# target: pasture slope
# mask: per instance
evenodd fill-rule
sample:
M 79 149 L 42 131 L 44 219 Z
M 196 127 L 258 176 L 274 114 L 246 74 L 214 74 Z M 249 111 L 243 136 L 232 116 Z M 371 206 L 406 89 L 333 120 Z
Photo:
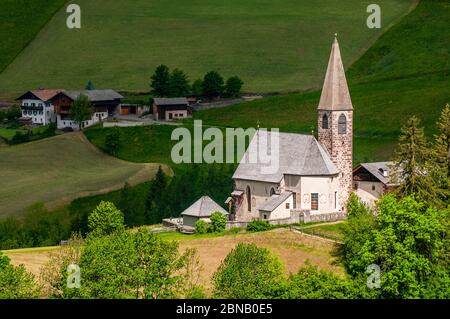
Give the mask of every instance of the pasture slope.
M 36 36 L 43 27 L 63 5 L 68 0 L 2 0 L 0 4 L 1 5 L 0 16 L 0 72 L 15 59 L 15 58 Z
M 157 0 L 112 1 L 108 0 L 78 0 L 81 10 L 81 29 L 69 30 L 66 26 L 67 12 L 62 7 L 30 44 L 0 75 L 0 95 L 12 97 L 24 90 L 37 87 L 62 87 L 72 89 L 84 87 L 89 78 L 99 88 L 110 88 L 122 90 L 148 90 L 149 77 L 157 65 L 163 63 L 173 68 L 182 68 L 193 81 L 211 70 L 216 70 L 227 76 L 238 75 L 245 81 L 245 91 L 278 91 L 301 90 L 319 86 L 324 74 L 318 71 L 326 68 L 330 37 L 337 31 L 342 37 L 342 50 L 348 65 L 358 59 L 384 30 L 370 29 L 366 26 L 368 0 L 316 0 L 312 6 L 310 1 L 270 0 L 200 0 L 196 1 L 174 0 L 169 1 Z M 383 8 L 383 26 L 387 27 L 402 16 L 415 4 L 416 0 L 378 0 L 378 4 Z
M 121 188 L 127 180 L 132 185 L 151 180 L 158 169 L 158 164 L 144 164 L 130 163 L 108 156 L 90 144 L 81 133 L 71 133 L 21 145 L 0 148 L 0 206 L 0 219 L 11 215 L 20 216 L 24 212 L 25 208 L 37 202 L 45 202 L 49 208 L 54 208 L 68 204 L 72 200 L 78 197 L 99 194 Z

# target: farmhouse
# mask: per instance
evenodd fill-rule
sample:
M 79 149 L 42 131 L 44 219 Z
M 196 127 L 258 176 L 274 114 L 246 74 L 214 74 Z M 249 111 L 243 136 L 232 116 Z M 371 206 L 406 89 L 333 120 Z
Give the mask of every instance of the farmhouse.
M 21 123 L 27 123 L 31 122 L 32 124 L 41 125 L 45 125 L 56 122 L 55 110 L 51 100 L 54 96 L 63 91 L 62 89 L 40 89 L 36 90 L 32 90 L 25 93 L 15 100 L 21 101 L 21 108 L 22 114 Z
M 203 196 L 180 214 L 183 218 L 183 227 L 190 227 L 195 228 L 195 225 L 198 220 L 203 220 L 209 223 L 209 219 L 214 212 L 219 212 L 225 215 L 229 214 L 219 205 L 215 202 L 208 196 Z
M 399 184 L 398 180 L 392 172 L 393 162 L 376 162 L 372 163 L 362 163 L 353 170 L 353 188 L 356 195 L 368 206 L 373 206 L 375 203 L 382 195 L 395 189 Z
M 187 99 L 184 96 L 179 98 L 154 98 L 153 107 L 153 115 L 155 120 L 168 121 L 175 119 L 186 118 L 192 114 L 192 110 Z
M 346 79 L 338 42 L 335 37 L 333 44 L 317 113 L 318 121 L 318 139 L 312 135 L 307 135 L 287 133 L 279 133 L 279 170 L 270 174 L 264 173 L 261 163 L 249 163 L 246 159 L 253 144 L 257 144 L 260 137 L 260 130 L 254 135 L 244 156 L 233 176 L 235 187 L 231 195 L 234 211 L 234 219 L 244 221 L 259 219 L 286 223 L 295 222 L 299 220 L 308 221 L 331 220 L 345 217 L 345 204 L 352 189 L 352 172 L 353 108 Z M 270 139 L 272 133 L 267 133 Z
M 119 105 L 123 96 L 113 90 L 108 89 L 106 90 L 96 90 L 74 91 L 62 91 L 50 99 L 55 108 L 57 127 L 60 129 L 67 128 L 78 129 L 78 124 L 73 121 L 69 116 L 71 107 L 76 99 L 81 95 L 86 95 L 88 98 L 94 110 L 92 118 L 82 123 L 82 127 L 87 127 L 104 120 L 114 113 Z

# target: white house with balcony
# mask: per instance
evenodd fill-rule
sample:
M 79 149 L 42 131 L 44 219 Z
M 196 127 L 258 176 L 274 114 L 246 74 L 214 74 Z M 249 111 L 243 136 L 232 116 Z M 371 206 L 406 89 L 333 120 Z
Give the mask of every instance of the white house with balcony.
M 31 119 L 32 123 L 36 125 L 46 125 L 56 122 L 56 117 L 54 105 L 52 104 L 51 99 L 63 90 L 55 89 L 39 89 L 37 90 L 28 91 L 16 99 L 21 102 L 22 117 L 26 119 Z

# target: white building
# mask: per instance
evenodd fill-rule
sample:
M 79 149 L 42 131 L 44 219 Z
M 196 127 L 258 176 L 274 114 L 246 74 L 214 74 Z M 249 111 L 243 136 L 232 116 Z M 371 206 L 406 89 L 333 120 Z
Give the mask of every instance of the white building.
M 76 99 L 81 95 L 86 95 L 93 109 L 92 117 L 81 124 L 83 128 L 105 120 L 110 116 L 108 115 L 115 113 L 120 103 L 123 96 L 113 90 L 108 89 L 106 90 L 96 90 L 74 91 L 63 91 L 54 96 L 51 100 L 55 108 L 57 127 L 58 129 L 71 128 L 75 130 L 79 129 L 79 125 L 74 120 L 70 118 L 70 109 Z
M 279 133 L 279 167 L 275 173 L 265 174 L 263 168 L 265 164 L 246 161 L 249 155 L 249 150 L 255 149 L 261 135 L 260 130 L 255 134 L 243 158 L 233 176 L 235 188 L 231 195 L 236 220 L 248 221 L 254 219 L 259 219 L 275 221 L 288 220 L 297 215 L 307 216 L 308 221 L 330 220 L 345 217 L 345 205 L 352 188 L 352 134 L 353 108 L 347 84 L 337 39 L 333 43 L 318 110 L 318 140 L 312 135 L 307 135 L 288 133 Z M 269 131 L 269 140 L 273 136 Z
M 22 117 L 26 119 L 30 118 L 33 124 L 40 125 L 47 125 L 56 122 L 56 116 L 54 107 L 50 100 L 56 95 L 63 90 L 47 89 L 40 89 L 36 90 L 29 91 L 22 95 L 17 100 L 21 101 L 21 105 Z
M 360 199 L 364 203 L 369 207 L 373 207 L 378 199 L 386 193 L 392 191 L 399 186 L 398 179 L 393 172 L 394 162 L 375 162 L 373 163 L 362 163 L 355 168 L 353 172 L 353 186 L 354 192 Z

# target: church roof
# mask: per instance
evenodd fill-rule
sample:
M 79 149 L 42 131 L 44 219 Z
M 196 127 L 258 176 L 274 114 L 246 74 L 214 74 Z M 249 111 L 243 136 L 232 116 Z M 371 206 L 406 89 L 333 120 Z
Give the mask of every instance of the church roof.
M 180 214 L 183 215 L 199 217 L 209 217 L 215 212 L 220 212 L 220 213 L 228 215 L 228 212 L 226 211 L 209 197 L 207 196 L 203 196 Z
M 260 130 L 253 137 L 247 150 L 233 176 L 234 179 L 238 179 L 260 181 L 277 183 L 281 181 L 284 175 L 315 176 L 324 176 L 337 175 L 339 172 L 331 160 L 328 153 L 312 135 L 307 135 L 291 133 L 279 133 L 279 147 L 277 156 L 279 160 L 279 166 L 276 172 L 268 174 L 261 168 L 270 166 L 257 160 L 254 164 L 245 159 L 251 158 L 250 153 L 251 151 L 253 156 L 256 152 Z M 271 136 L 274 133 L 267 131 L 268 136 L 267 139 L 269 141 L 268 152 L 272 152 L 270 144 Z M 255 155 L 254 158 L 259 158 Z
M 339 110 L 352 110 L 353 108 L 346 79 L 345 72 L 340 52 L 339 45 L 336 37 L 332 46 L 332 47 L 322 91 L 318 109 L 321 110 L 330 110 L 334 111 Z

